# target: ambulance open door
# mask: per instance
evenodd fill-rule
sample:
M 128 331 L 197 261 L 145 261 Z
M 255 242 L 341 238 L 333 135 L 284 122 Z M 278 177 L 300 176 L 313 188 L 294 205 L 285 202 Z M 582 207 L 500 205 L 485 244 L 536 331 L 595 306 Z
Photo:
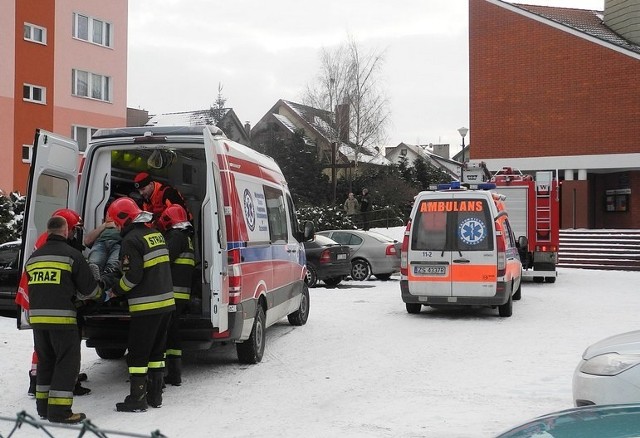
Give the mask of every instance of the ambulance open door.
M 61 208 L 76 209 L 76 203 L 80 157 L 77 143 L 71 139 L 38 129 L 36 133 L 32 153 L 32 162 L 29 175 L 23 226 L 22 247 L 19 266 L 21 273 L 25 263 L 30 256 L 34 249 L 34 245 L 39 235 L 46 231 L 46 224 L 52 213 Z M 21 312 L 18 316 L 18 328 L 29 328 L 25 313 Z
M 219 150 L 220 146 L 209 128 L 205 126 L 203 134 L 204 138 L 205 156 L 207 164 L 206 193 L 202 207 L 202 240 L 201 248 L 202 254 L 203 290 L 210 290 L 211 321 L 214 328 L 218 327 L 219 333 L 228 330 L 228 307 L 229 303 L 227 266 L 225 221 L 220 168 L 218 164 L 218 155 L 225 155 L 224 151 Z

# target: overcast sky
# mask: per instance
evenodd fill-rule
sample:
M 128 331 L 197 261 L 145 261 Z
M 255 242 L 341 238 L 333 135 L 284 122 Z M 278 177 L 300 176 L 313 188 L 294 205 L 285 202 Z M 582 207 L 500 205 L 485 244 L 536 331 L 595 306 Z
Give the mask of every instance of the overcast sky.
M 206 109 L 215 101 L 219 82 L 223 87 L 223 94 L 242 122 L 248 121 L 253 125 L 280 99 L 299 102 L 306 85 L 314 79 L 318 71 L 320 50 L 344 43 L 351 34 L 363 48 L 384 51 L 385 59 L 381 76 L 390 105 L 391 121 L 388 132 L 388 145 L 396 145 L 401 142 L 426 144 L 433 143 L 450 143 L 454 153 L 461 143 L 457 128 L 469 125 L 468 68 L 468 0 L 402 0 L 396 3 L 385 0 L 326 0 L 322 2 L 287 0 L 238 0 L 227 2 L 164 0 L 129 0 L 128 106 L 147 110 L 152 114 Z M 528 0 L 521 3 L 603 10 L 605 0 Z M 465 144 L 471 143 L 473 133 L 469 132 Z

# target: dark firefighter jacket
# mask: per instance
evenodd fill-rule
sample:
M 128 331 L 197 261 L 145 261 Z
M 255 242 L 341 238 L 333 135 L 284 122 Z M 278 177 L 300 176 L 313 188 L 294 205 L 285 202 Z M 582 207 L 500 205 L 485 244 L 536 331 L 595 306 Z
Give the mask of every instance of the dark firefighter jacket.
M 134 223 L 124 229 L 120 253 L 120 262 L 123 275 L 119 282 L 113 287 L 115 294 L 127 296 L 129 311 L 132 316 L 169 312 L 175 310 L 175 302 L 173 296 L 171 274 L 168 251 L 164 238 L 160 232 L 141 223 Z
M 76 308 L 77 300 L 99 300 L 102 296 L 102 290 L 94 278 L 86 261 L 80 252 L 69 245 L 64 237 L 56 235 L 49 235 L 46 242 L 39 249 L 35 250 L 27 262 L 25 268 L 28 278 L 28 286 L 30 302 L 30 323 L 33 328 L 48 329 L 70 329 L 77 330 Z
M 168 248 L 171 265 L 171 273 L 173 284 L 173 291 L 175 300 L 189 300 L 191 291 L 192 278 L 195 265 L 195 257 L 191 228 L 185 229 L 171 229 L 166 232 L 165 236 Z

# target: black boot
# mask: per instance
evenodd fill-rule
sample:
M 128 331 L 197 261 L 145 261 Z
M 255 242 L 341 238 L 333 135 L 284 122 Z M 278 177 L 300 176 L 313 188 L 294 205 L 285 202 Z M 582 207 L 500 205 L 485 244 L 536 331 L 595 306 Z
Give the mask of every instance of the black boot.
M 166 359 L 166 363 L 168 372 L 164 379 L 165 383 L 175 386 L 181 386 L 181 380 L 182 362 L 180 357 L 173 356 Z
M 146 398 L 147 386 L 147 375 L 132 376 L 130 378 L 130 395 L 126 396 L 124 402 L 118 403 L 116 405 L 116 410 L 120 412 L 142 412 L 146 411 L 148 407 Z
M 30 396 L 35 397 L 36 393 L 36 375 L 34 371 L 29 371 L 29 378 L 30 382 L 28 391 L 28 395 Z
M 155 408 L 160 408 L 162 405 L 162 396 L 163 374 L 163 369 L 158 370 L 150 371 L 148 375 L 149 377 L 148 382 L 147 395 L 146 400 L 149 405 Z

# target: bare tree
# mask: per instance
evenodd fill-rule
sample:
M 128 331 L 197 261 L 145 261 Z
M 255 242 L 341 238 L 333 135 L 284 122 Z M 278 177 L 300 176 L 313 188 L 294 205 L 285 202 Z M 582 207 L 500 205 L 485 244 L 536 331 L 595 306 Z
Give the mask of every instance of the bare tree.
M 376 50 L 364 51 L 353 38 L 349 37 L 346 43 L 332 50 L 325 49 L 321 50 L 321 67 L 315 82 L 308 85 L 303 101 L 307 105 L 333 112 L 337 104 L 347 104 L 349 109 L 349 139 L 355 147 L 356 167 L 363 148 L 376 146 L 386 141 L 386 128 L 389 117 L 388 101 L 381 86 L 381 68 L 384 62 L 384 53 Z M 334 129 L 337 131 L 334 118 Z

